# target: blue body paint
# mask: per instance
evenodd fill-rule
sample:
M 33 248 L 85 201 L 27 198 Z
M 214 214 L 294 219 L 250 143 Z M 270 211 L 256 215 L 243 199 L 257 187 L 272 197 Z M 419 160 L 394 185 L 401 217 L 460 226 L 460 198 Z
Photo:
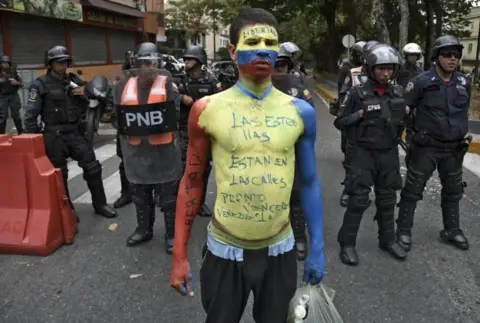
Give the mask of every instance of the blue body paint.
M 267 60 L 272 64 L 272 66 L 275 64 L 278 54 L 276 51 L 263 49 L 259 49 L 257 50 L 239 50 L 237 53 L 237 63 L 240 65 L 247 65 L 253 61 L 258 59 Z
M 298 165 L 300 185 L 300 195 L 302 211 L 306 220 L 310 237 L 310 248 L 308 256 L 305 263 L 304 281 L 314 284 L 318 284 L 321 280 L 325 272 L 324 240 L 323 237 L 323 203 L 320 182 L 317 175 L 316 168 L 315 142 L 316 140 L 316 113 L 314 108 L 304 100 L 295 98 L 293 102 L 297 108 L 297 110 L 304 123 L 304 133 L 299 139 L 296 145 L 296 161 Z

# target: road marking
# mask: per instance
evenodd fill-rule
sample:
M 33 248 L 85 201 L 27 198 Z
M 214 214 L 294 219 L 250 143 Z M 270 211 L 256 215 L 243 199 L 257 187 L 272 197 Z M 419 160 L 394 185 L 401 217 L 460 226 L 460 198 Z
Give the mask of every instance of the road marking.
M 480 177 L 480 155 L 473 153 L 467 153 L 464 158 L 463 166 L 477 176 Z
M 119 198 L 121 194 L 121 188 L 119 171 L 117 171 L 103 181 L 105 193 L 107 198 L 107 203 L 112 204 L 115 200 Z M 76 199 L 73 203 L 78 204 L 92 204 L 91 194 L 88 190 Z
M 329 108 L 329 103 L 323 98 L 321 94 L 316 91 L 314 91 L 320 99 L 322 102 L 326 107 L 327 108 Z
M 96 149 L 95 148 L 95 153 L 97 160 L 101 163 L 102 163 L 111 157 L 116 155 L 116 144 L 108 144 Z M 71 179 L 83 173 L 83 170 L 79 167 L 77 162 L 72 160 L 73 161 L 68 162 L 67 166 L 69 170 L 69 179 Z

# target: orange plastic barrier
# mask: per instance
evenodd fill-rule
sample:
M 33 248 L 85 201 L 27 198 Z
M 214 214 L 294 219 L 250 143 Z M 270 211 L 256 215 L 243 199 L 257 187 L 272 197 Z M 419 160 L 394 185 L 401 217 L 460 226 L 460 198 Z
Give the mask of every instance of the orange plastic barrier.
M 73 244 L 77 224 L 67 197 L 60 170 L 54 168 L 45 153 L 43 135 L 35 135 L 28 134 L 19 136 L 0 135 L 0 253 L 9 253 L 45 256 L 50 254 L 64 244 Z

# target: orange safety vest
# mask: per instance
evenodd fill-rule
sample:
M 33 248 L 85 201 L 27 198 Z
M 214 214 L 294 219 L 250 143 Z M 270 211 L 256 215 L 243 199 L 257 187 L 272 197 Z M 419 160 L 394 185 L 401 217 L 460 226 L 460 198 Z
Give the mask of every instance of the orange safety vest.
M 361 84 L 360 77 L 360 75 L 362 70 L 362 66 L 360 66 L 358 67 L 352 68 L 350 71 L 352 78 L 352 86 L 355 86 Z
M 158 75 L 156 78 L 151 88 L 148 99 L 147 104 L 151 104 L 165 102 L 167 101 L 167 97 L 166 86 L 167 76 Z M 139 105 L 137 87 L 137 81 L 138 77 L 131 77 L 127 82 L 122 92 L 120 105 Z M 157 134 L 148 136 L 148 140 L 151 145 L 161 145 L 170 144 L 173 140 L 173 135 L 172 131 L 167 133 Z M 141 137 L 128 137 L 128 142 L 132 145 L 139 145 L 141 141 Z

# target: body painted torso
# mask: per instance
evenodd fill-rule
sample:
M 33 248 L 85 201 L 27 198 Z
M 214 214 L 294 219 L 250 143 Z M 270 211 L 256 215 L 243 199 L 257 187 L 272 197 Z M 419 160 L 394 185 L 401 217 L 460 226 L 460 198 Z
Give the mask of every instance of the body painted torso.
M 303 131 L 303 121 L 299 115 L 291 97 L 274 88 L 261 102 L 261 106 L 256 106 L 253 99 L 245 94 L 236 86 L 226 91 L 209 97 L 208 105 L 199 117 L 199 126 L 205 129 L 206 134 L 210 137 L 213 162 L 216 177 L 217 193 L 211 229 L 211 233 L 218 241 L 242 248 L 252 249 L 261 248 L 273 244 L 287 236 L 291 231 L 289 221 L 289 202 L 294 178 L 295 160 L 295 143 Z

